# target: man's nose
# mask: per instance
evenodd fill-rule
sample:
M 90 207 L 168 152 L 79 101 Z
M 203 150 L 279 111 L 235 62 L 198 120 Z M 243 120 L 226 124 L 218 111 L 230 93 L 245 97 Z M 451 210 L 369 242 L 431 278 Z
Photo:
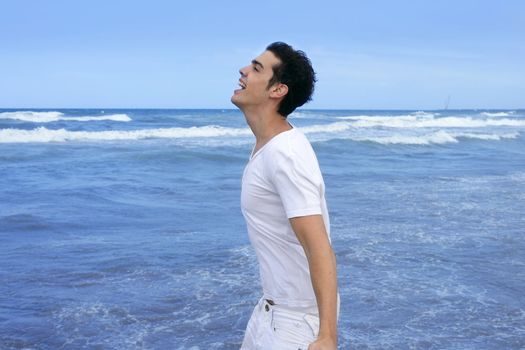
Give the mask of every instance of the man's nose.
M 240 69 L 239 72 L 242 77 L 245 77 L 247 74 L 247 67 L 244 67 Z

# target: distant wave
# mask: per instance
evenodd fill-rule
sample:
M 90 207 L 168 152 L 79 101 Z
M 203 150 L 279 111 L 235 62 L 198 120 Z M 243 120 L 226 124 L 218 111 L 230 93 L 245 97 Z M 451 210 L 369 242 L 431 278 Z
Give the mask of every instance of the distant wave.
M 410 128 L 428 128 L 432 127 L 437 128 L 480 128 L 494 126 L 515 126 L 520 127 L 525 126 L 525 120 L 504 118 L 502 119 L 487 119 L 467 117 L 447 117 L 435 118 L 430 115 L 403 115 L 401 116 L 352 116 L 338 117 L 338 119 L 349 121 L 352 127 L 366 128 L 371 127 Z
M 83 141 L 112 141 L 135 140 L 161 138 L 172 139 L 205 139 L 223 137 L 246 137 L 251 136 L 250 128 L 231 128 L 211 125 L 200 127 L 145 129 L 126 131 L 109 130 L 105 131 L 71 131 L 64 129 L 55 130 L 39 127 L 31 130 L 13 129 L 0 129 L 0 143 L 37 143 Z M 399 134 L 380 136 L 376 134 L 370 135 L 364 134 L 357 129 L 352 128 L 348 122 L 337 122 L 332 124 L 320 125 L 315 125 L 299 129 L 306 134 L 314 134 L 311 141 L 327 141 L 333 139 L 347 139 L 355 141 L 372 142 L 384 144 L 404 144 L 423 145 L 434 144 L 457 143 L 460 139 L 499 140 L 516 138 L 520 137 L 520 132 L 502 133 L 449 132 L 443 130 L 421 135 L 407 135 Z
M 312 117 L 312 115 L 301 112 L 295 111 L 289 116 L 295 119 L 301 119 L 308 118 Z
M 248 128 L 242 129 L 219 127 L 221 126 L 206 126 L 202 127 L 178 128 L 145 129 L 126 131 L 71 131 L 64 129 L 53 130 L 42 127 L 30 130 L 12 129 L 0 129 L 0 143 L 17 143 L 42 142 L 90 141 L 132 140 L 155 138 L 194 138 L 198 137 L 202 138 L 226 136 L 243 136 L 252 134 Z
M 64 129 L 60 129 L 54 130 L 43 127 L 39 127 L 31 130 L 13 129 L 0 129 L 0 143 L 54 142 L 79 141 L 87 141 L 136 140 L 154 138 L 200 138 L 223 137 L 228 136 L 233 137 L 250 136 L 252 134 L 249 128 L 232 128 L 210 125 L 207 126 L 183 128 L 179 127 L 169 128 L 143 129 L 126 131 L 122 130 L 94 131 L 71 131 Z M 314 125 L 300 128 L 301 131 L 307 134 L 312 133 L 327 133 L 331 134 L 345 131 L 351 128 L 350 124 L 346 122 L 336 122 L 331 124 L 319 125 Z
M 351 140 L 358 141 L 365 141 L 383 144 L 394 144 L 417 145 L 443 144 L 452 143 L 458 143 L 460 139 L 475 139 L 497 141 L 504 139 L 513 139 L 519 137 L 520 133 L 494 134 L 459 133 L 451 133 L 444 131 L 438 131 L 433 133 L 422 135 L 398 135 L 373 137 L 350 137 Z
M 106 120 L 110 121 L 127 122 L 132 120 L 127 114 L 118 114 L 99 116 L 65 117 L 63 113 L 54 111 L 48 112 L 20 111 L 15 112 L 6 112 L 0 113 L 0 119 L 5 119 L 18 120 L 37 123 L 46 123 L 60 121 L 77 121 L 81 122 L 94 121 L 102 121 Z
M 306 126 L 299 128 L 302 132 L 307 134 L 310 133 L 329 133 L 342 132 L 348 130 L 352 128 L 351 124 L 347 122 L 336 122 L 334 123 L 319 125 Z
M 480 113 L 481 115 L 489 117 L 503 117 L 510 116 L 515 114 L 515 111 L 509 111 L 507 112 L 484 112 Z
M 422 111 L 418 111 L 410 114 L 410 115 L 422 117 L 428 117 L 432 118 L 433 117 L 438 116 L 441 114 L 439 113 L 433 112 L 435 113 Z

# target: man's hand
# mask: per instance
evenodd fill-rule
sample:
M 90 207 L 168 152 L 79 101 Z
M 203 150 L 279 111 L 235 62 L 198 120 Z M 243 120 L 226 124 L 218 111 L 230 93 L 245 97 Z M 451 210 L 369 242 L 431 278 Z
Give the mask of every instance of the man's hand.
M 337 349 L 337 324 L 338 302 L 337 286 L 336 265 L 335 257 L 326 231 L 323 219 L 321 215 L 310 215 L 312 216 L 296 217 L 290 219 L 291 224 L 294 231 L 305 252 L 308 261 L 314 292 L 316 296 L 319 313 L 320 325 L 318 339 L 309 346 L 308 350 L 333 350 Z
M 308 350 L 337 350 L 337 343 L 333 339 L 327 338 L 318 338 L 317 340 L 309 345 Z

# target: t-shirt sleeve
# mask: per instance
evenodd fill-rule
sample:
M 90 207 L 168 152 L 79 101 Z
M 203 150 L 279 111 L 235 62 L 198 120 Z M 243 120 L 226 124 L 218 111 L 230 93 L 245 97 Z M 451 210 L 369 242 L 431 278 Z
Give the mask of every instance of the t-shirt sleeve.
M 316 159 L 306 159 L 300 156 L 294 156 L 278 153 L 274 160 L 274 171 L 272 181 L 285 209 L 286 215 L 289 218 L 318 214 L 322 214 L 321 204 L 322 182 Z

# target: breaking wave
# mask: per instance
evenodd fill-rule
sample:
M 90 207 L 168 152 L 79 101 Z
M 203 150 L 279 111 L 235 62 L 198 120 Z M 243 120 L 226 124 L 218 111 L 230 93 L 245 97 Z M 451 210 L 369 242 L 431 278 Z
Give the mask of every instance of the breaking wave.
M 447 117 L 435 118 L 431 115 L 403 115 L 401 116 L 350 116 L 338 117 L 338 119 L 348 121 L 352 127 L 361 128 L 379 127 L 402 128 L 480 128 L 496 126 L 504 126 L 525 127 L 525 120 L 521 119 L 512 119 L 508 118 L 498 119 L 486 119 L 467 117 Z
M 479 113 L 483 116 L 490 117 L 504 117 L 511 116 L 515 114 L 515 111 L 509 111 L 507 112 L 485 112 Z
M 18 120 L 23 121 L 37 123 L 46 123 L 60 121 L 77 121 L 81 122 L 96 121 L 109 121 L 128 122 L 132 120 L 127 114 L 117 114 L 98 116 L 88 116 L 70 117 L 66 117 L 63 113 L 54 111 L 46 112 L 22 111 L 18 111 L 16 112 L 6 112 L 0 113 L 0 119 Z
M 122 130 L 94 131 L 71 131 L 64 129 L 55 130 L 39 127 L 31 130 L 13 129 L 0 129 L 0 143 L 37 143 L 83 141 L 114 141 L 152 139 L 158 138 L 171 139 L 203 139 L 227 137 L 244 138 L 252 135 L 249 128 L 232 128 L 211 125 L 202 127 L 143 129 L 126 131 Z M 307 134 L 312 134 L 312 141 L 325 141 L 333 139 L 347 139 L 355 141 L 374 142 L 384 144 L 410 144 L 419 145 L 453 143 L 459 142 L 459 139 L 500 140 L 517 138 L 521 136 L 519 132 L 496 133 L 450 132 L 442 130 L 416 135 L 397 134 L 377 135 L 376 133 L 366 134 L 353 127 L 348 122 L 338 122 L 324 125 L 316 125 L 300 128 L 301 131 Z
M 387 136 L 365 137 L 351 137 L 349 138 L 355 141 L 365 141 L 383 144 L 427 145 L 434 144 L 458 143 L 462 139 L 473 139 L 486 140 L 499 141 L 503 139 L 513 139 L 519 137 L 520 133 L 492 134 L 460 133 L 449 133 L 445 131 L 438 131 L 433 133 L 422 135 L 397 135 Z
M 250 135 L 250 129 L 244 129 L 228 128 L 217 126 L 203 126 L 205 127 L 173 128 L 143 129 L 127 131 L 119 131 L 113 130 L 109 131 L 71 131 L 64 129 L 53 130 L 42 127 L 30 130 L 12 129 L 4 129 L 0 130 L 0 143 L 13 143 L 18 142 L 22 143 L 33 142 L 55 142 L 78 141 L 101 141 L 124 140 L 136 140 L 152 138 L 202 138 L 226 136 L 239 136 Z

